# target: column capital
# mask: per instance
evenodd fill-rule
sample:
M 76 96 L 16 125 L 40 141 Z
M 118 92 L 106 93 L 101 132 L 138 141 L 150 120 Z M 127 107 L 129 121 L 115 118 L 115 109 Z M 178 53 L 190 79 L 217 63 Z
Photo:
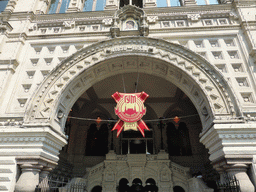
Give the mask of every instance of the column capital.
M 39 181 L 39 173 L 43 168 L 43 166 L 39 164 L 33 164 L 25 163 L 20 166 L 22 171 L 22 172 L 16 184 L 15 188 L 15 192 L 34 192 L 37 185 L 38 185 Z

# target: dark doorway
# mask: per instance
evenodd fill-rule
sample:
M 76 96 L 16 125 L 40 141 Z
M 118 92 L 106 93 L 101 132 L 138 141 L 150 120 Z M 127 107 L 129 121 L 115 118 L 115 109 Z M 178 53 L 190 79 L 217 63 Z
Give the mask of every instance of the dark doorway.
M 127 179 L 123 178 L 119 181 L 119 185 L 118 190 L 120 192 L 129 192 L 130 190 L 129 183 Z
M 96 186 L 90 191 L 93 192 L 102 192 L 102 187 L 100 186 Z
M 178 186 L 175 186 L 173 189 L 174 192 L 185 192 L 185 191 L 182 187 Z
M 146 186 L 144 188 L 144 192 L 158 192 L 158 186 L 157 188 L 156 183 L 154 179 L 150 178 L 146 180 Z
M 142 185 L 142 181 L 140 179 L 136 178 L 137 179 L 134 179 L 132 183 L 131 190 L 133 192 L 144 192 L 144 189 Z

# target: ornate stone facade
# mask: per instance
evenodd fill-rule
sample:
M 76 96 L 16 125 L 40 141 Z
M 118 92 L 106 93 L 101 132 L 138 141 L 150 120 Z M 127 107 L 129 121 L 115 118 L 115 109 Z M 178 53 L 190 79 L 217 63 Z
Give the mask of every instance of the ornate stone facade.
M 131 182 L 135 178 L 140 178 L 144 185 L 147 178 L 153 178 L 161 191 L 173 191 L 173 187 L 180 186 L 186 191 L 198 191 L 199 186 L 205 186 L 200 180 L 191 177 L 187 168 L 176 163 L 187 160 L 170 156 L 159 149 L 168 147 L 168 136 L 157 130 L 157 126 L 153 125 L 154 154 L 132 154 L 122 155 L 121 141 L 109 135 L 108 149 L 115 149 L 115 153 L 110 153 L 98 158 L 97 165 L 84 164 L 86 143 L 90 124 L 78 122 L 73 127 L 69 135 L 65 126 L 72 107 L 76 107 L 75 116 L 82 118 L 94 118 L 96 114 L 106 119 L 115 118 L 112 103 L 105 94 L 119 88 L 122 83 L 125 91 L 125 76 L 127 85 L 138 87 L 139 75 L 144 84 L 139 88 L 151 90 L 152 99 L 147 106 L 149 120 L 165 116 L 172 117 L 176 113 L 193 114 L 184 112 L 195 109 L 200 121 L 188 125 L 191 138 L 192 152 L 193 156 L 202 152 L 199 140 L 209 152 L 209 160 L 221 176 L 226 172 L 238 178 L 242 192 L 253 192 L 256 184 L 255 175 L 256 98 L 255 69 L 256 57 L 255 2 L 251 0 L 225 1 L 218 5 L 197 6 L 195 1 L 180 1 L 181 7 L 171 7 L 168 1 L 167 7 L 157 8 L 157 1 L 144 0 L 143 9 L 129 4 L 119 9 L 119 1 L 107 0 L 103 11 L 83 12 L 84 1 L 71 0 L 66 12 L 62 14 L 47 14 L 52 1 L 44 0 L 10 0 L 4 11 L 0 13 L 0 186 L 0 190 L 23 192 L 33 191 L 38 184 L 40 174 L 44 176 L 58 164 L 60 150 L 68 143 L 66 158 L 75 165 L 76 173 L 79 177 L 80 163 L 84 168 L 88 192 L 96 185 L 102 186 L 104 191 L 115 191 L 120 179 L 125 178 Z M 115 84 L 110 78 L 121 78 L 119 84 Z M 163 89 L 168 86 L 172 86 L 168 93 L 158 89 Z M 194 107 L 186 109 L 187 97 L 189 105 Z M 145 83 L 151 81 L 152 85 Z

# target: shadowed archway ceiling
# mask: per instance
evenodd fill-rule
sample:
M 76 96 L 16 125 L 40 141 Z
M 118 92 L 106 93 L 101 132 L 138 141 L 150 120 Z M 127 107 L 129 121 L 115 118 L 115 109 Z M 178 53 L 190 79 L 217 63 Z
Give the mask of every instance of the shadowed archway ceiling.
M 91 87 L 85 92 L 81 96 L 76 103 L 84 117 L 92 117 L 92 115 L 90 114 L 103 113 L 102 109 L 110 114 L 112 118 L 116 118 L 116 115 L 114 113 L 114 108 L 116 104 L 115 100 L 110 96 L 117 91 L 119 92 L 134 93 L 137 85 L 137 92 L 143 91 L 150 95 L 145 104 L 154 110 L 154 116 L 161 117 L 172 105 L 174 110 L 181 110 L 179 105 L 176 104 L 183 100 L 189 100 L 188 98 L 181 90 L 171 83 L 162 78 L 155 76 L 147 74 L 141 73 L 127 73 L 113 76 L 105 79 L 97 83 Z M 191 106 L 193 104 L 190 102 Z

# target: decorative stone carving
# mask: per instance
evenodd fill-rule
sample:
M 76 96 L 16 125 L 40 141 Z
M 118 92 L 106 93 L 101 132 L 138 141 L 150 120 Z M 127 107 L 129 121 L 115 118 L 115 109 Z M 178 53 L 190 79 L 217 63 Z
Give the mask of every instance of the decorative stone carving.
M 113 21 L 113 19 L 111 18 L 106 18 L 102 20 L 102 23 L 107 26 L 110 25 L 112 25 Z
M 158 16 L 148 16 L 147 19 L 149 23 L 156 23 L 157 19 L 158 21 Z
M 75 21 L 64 21 L 63 24 L 65 27 L 66 28 L 74 28 L 75 26 Z
M 195 22 L 199 20 L 201 17 L 201 15 L 199 14 L 188 14 L 187 16 L 188 20 L 195 21 Z

